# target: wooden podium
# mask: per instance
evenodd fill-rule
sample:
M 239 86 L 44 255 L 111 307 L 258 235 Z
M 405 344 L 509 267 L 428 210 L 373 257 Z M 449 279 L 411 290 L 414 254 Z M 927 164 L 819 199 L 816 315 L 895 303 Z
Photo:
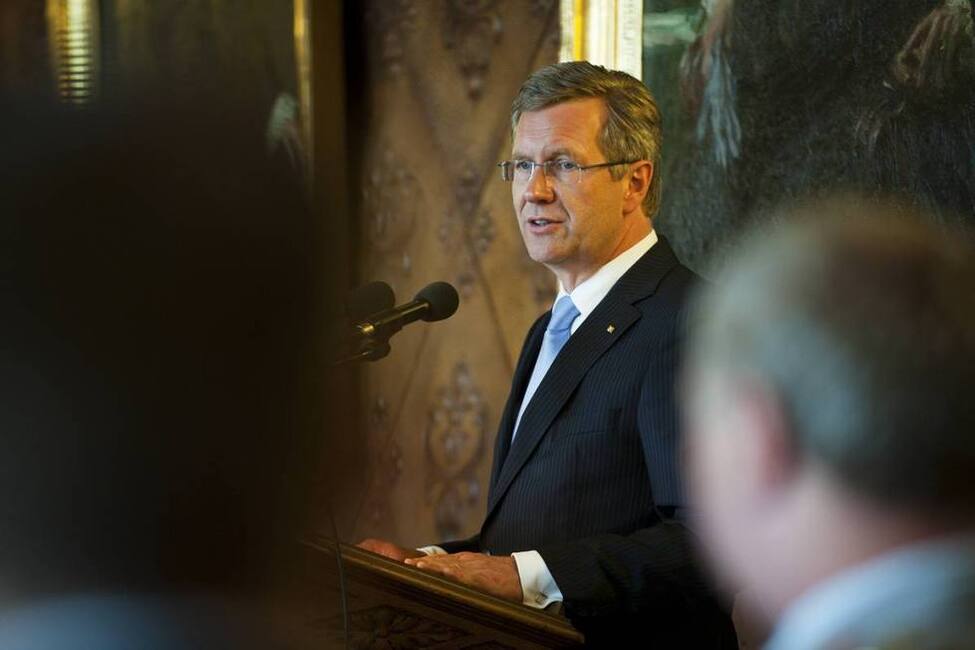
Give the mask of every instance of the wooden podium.
M 374 649 L 408 649 L 413 648 L 498 650 L 506 648 L 579 648 L 584 637 L 561 615 L 505 601 L 449 580 L 346 544 L 339 544 L 346 584 L 351 648 Z M 304 617 L 318 632 L 319 641 L 326 647 L 343 648 L 343 622 L 335 544 L 331 539 L 318 538 L 302 541 L 301 569 L 305 604 L 313 603 L 314 615 Z

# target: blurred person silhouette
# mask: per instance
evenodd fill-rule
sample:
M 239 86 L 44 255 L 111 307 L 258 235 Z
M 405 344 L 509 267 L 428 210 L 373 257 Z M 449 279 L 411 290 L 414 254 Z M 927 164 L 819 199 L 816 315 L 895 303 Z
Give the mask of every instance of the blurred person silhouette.
M 691 128 L 674 140 L 676 151 L 662 210 L 661 229 L 674 241 L 675 249 L 695 270 L 710 272 L 748 224 L 771 220 L 774 208 L 784 201 L 829 196 L 837 189 L 878 197 L 895 195 L 938 222 L 975 222 L 975 33 L 971 0 L 718 0 L 698 39 L 688 50 L 682 66 L 683 93 Z
M 273 571 L 293 541 L 304 516 L 305 494 L 321 424 L 317 345 L 324 285 L 316 232 L 299 187 L 264 155 L 261 123 L 215 96 L 187 102 L 148 94 L 82 110 L 8 105 L 0 122 L 2 313 L 0 317 L 0 565 L 0 646 L 6 649 L 260 647 L 275 633 L 263 623 L 262 603 Z
M 705 290 L 696 303 L 684 380 L 684 400 L 689 432 L 689 480 L 701 520 L 699 529 L 720 575 L 734 587 L 744 588 L 759 611 L 776 624 L 767 648 L 797 650 L 817 648 L 974 648 L 975 640 L 975 415 L 970 394 L 975 382 L 975 246 L 970 230 L 936 225 L 910 208 L 850 199 L 809 205 L 782 215 L 787 224 L 767 233 L 753 235 L 731 256 L 718 284 Z

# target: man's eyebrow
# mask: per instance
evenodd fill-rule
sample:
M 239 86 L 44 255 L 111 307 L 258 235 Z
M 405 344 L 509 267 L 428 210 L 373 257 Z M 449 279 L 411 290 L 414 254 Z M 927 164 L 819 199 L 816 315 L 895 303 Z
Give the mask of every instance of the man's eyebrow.
M 548 151 L 548 158 L 551 159 L 560 156 L 573 157 L 573 152 L 568 149 L 563 147 L 559 147 Z
M 557 157 L 562 156 L 573 158 L 574 156 L 573 152 L 568 149 L 563 147 L 559 147 L 551 150 L 547 150 L 546 160 L 550 160 Z M 531 156 L 515 150 L 512 154 L 512 159 L 517 160 L 530 160 Z

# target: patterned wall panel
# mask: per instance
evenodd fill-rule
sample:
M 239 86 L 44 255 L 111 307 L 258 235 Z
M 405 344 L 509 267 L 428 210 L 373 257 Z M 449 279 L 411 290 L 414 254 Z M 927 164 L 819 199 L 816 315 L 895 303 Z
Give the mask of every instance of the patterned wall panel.
M 518 351 L 528 326 L 549 304 L 556 288 L 548 272 L 527 259 L 514 216 L 508 187 L 499 178 L 495 163 L 510 152 L 509 104 L 529 72 L 557 59 L 557 2 L 553 0 L 442 0 L 438 1 L 372 0 L 358 8 L 364 42 L 361 157 L 359 210 L 361 282 L 380 278 L 392 284 L 400 303 L 433 280 L 451 281 L 462 294 L 458 313 L 446 322 L 410 326 L 395 337 L 390 357 L 363 370 L 363 403 L 372 406 L 364 416 L 371 458 L 347 537 L 384 536 L 406 544 L 430 543 L 475 532 L 483 517 L 494 437 Z

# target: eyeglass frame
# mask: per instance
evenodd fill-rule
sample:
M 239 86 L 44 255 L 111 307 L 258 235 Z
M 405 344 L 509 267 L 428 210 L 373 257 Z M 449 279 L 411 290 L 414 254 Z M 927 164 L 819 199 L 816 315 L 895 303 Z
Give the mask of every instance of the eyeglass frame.
M 505 169 L 508 165 L 512 166 L 517 163 L 526 163 L 531 165 L 532 167 L 526 180 L 531 180 L 536 169 L 541 168 L 546 177 L 558 180 L 556 175 L 550 173 L 549 169 L 556 164 L 569 162 L 576 166 L 575 172 L 579 172 L 577 183 L 581 181 L 582 176 L 581 172 L 593 169 L 628 164 L 632 164 L 640 161 L 640 159 L 598 163 L 589 165 L 581 165 L 569 159 L 561 158 L 545 161 L 540 163 L 525 159 L 505 160 L 496 164 L 501 169 L 502 179 L 505 182 L 514 182 L 515 170 L 512 168 L 509 179 Z

